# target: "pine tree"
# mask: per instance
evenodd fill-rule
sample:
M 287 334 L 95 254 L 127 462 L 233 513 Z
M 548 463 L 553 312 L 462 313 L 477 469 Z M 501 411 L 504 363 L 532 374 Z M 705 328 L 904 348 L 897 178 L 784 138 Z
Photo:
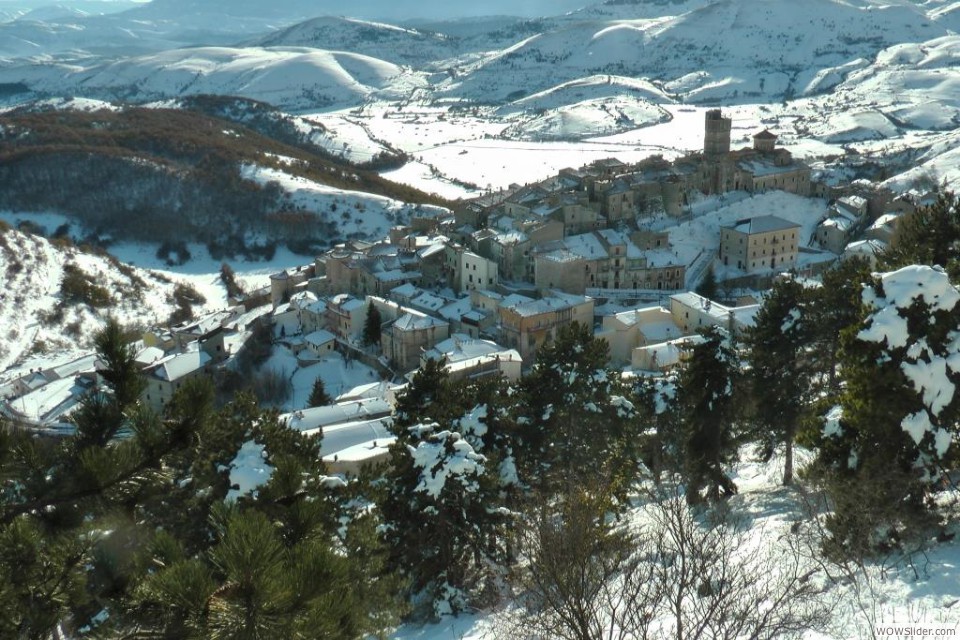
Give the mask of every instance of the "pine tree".
M 110 364 L 106 390 L 91 397 L 76 416 L 77 434 L 58 442 L 0 430 L 0 479 L 18 489 L 0 494 L 0 622 L 1 636 L 50 638 L 59 625 L 72 638 L 84 626 L 100 637 L 324 637 L 350 639 L 381 633 L 396 622 L 398 581 L 386 568 L 384 550 L 373 533 L 376 522 L 348 510 L 337 492 L 344 481 L 327 477 L 320 455 L 320 440 L 286 428 L 273 412 L 260 409 L 251 396 L 242 396 L 216 412 L 211 385 L 207 379 L 192 380 L 179 389 L 161 417 L 137 403 L 122 407 L 117 398 L 135 398 L 121 373 L 130 369 L 132 352 L 116 348 L 116 333 L 98 337 L 98 344 L 108 345 L 100 360 Z M 252 493 L 229 500 L 232 469 L 242 446 L 249 441 L 261 445 L 272 472 L 268 481 Z M 109 437 L 118 422 L 129 432 L 122 438 Z
M 113 318 L 108 318 L 105 326 L 95 335 L 94 344 L 104 366 L 97 371 L 110 387 L 118 407 L 122 411 L 129 409 L 138 402 L 145 387 L 145 382 L 140 373 L 140 368 L 136 362 L 133 348 L 119 323 Z
M 523 425 L 519 440 L 519 462 L 523 475 L 536 483 L 538 489 L 547 493 L 565 493 L 564 485 L 578 482 L 585 475 L 606 474 L 609 479 L 602 484 L 621 497 L 636 476 L 640 454 L 636 407 L 629 397 L 633 392 L 624 386 L 617 375 L 607 372 L 608 347 L 605 341 L 595 338 L 590 327 L 579 323 L 572 323 L 561 328 L 555 339 L 539 350 L 536 364 L 521 384 L 524 396 L 521 412 Z
M 326 391 L 324 383 L 321 377 L 317 377 L 313 385 L 308 401 L 308 407 L 318 407 L 330 405 L 333 400 Z
M 703 339 L 690 348 L 687 361 L 680 375 L 678 397 L 685 432 L 684 445 L 686 496 L 689 503 L 694 504 L 704 500 L 717 501 L 722 497 L 736 493 L 737 487 L 724 471 L 724 466 L 737 454 L 733 430 L 737 410 L 734 391 L 738 376 L 736 356 L 726 332 L 710 327 L 703 335 Z
M 950 449 L 960 423 L 960 401 L 951 391 L 960 381 L 956 366 L 960 343 L 955 339 L 960 328 L 960 294 L 943 271 L 923 266 L 909 266 L 873 279 L 863 293 L 864 319 L 844 331 L 841 350 L 844 387 L 837 406 L 828 413 L 817 442 L 819 464 L 835 506 L 827 524 L 833 535 L 830 545 L 835 553 L 865 553 L 881 544 L 895 545 L 905 529 L 921 530 L 936 518 L 927 506 L 926 495 L 940 477 L 944 465 L 956 453 Z
M 664 473 L 681 473 L 683 469 L 683 456 L 684 444 L 682 424 L 677 398 L 678 380 L 675 374 L 659 378 L 640 377 L 635 393 L 639 403 L 643 408 L 643 415 L 649 416 L 649 422 L 653 427 L 652 431 L 648 430 L 643 437 L 643 460 L 653 477 L 654 482 L 659 484 Z
M 880 266 L 886 270 L 894 270 L 911 264 L 938 265 L 945 268 L 955 280 L 960 276 L 960 263 L 957 259 L 958 251 L 960 247 L 960 199 L 951 192 L 945 192 L 938 195 L 937 201 L 930 205 L 920 207 L 914 212 L 902 215 L 898 220 L 896 232 L 888 249 L 880 255 Z
M 773 455 L 774 447 L 781 443 L 784 447 L 784 461 L 783 484 L 790 484 L 793 479 L 793 446 L 802 413 L 810 398 L 812 381 L 805 351 L 811 332 L 809 313 L 806 302 L 807 290 L 792 277 L 777 280 L 765 299 L 752 327 L 745 332 L 744 345 L 748 351 L 750 391 L 753 417 L 759 430 L 758 437 L 767 460 Z
M 808 326 L 811 331 L 811 347 L 807 355 L 821 386 L 828 395 L 835 396 L 840 390 L 840 381 L 838 370 L 840 359 L 841 337 L 845 329 L 860 321 L 863 315 L 862 291 L 865 284 L 870 281 L 870 264 L 864 259 L 859 257 L 841 261 L 822 275 L 822 285 L 808 291 L 811 298 L 808 308 L 810 320 Z
M 716 301 L 719 291 L 716 277 L 712 263 L 711 263 L 695 291 L 699 295 L 709 300 Z
M 391 461 L 379 484 L 385 488 L 378 502 L 384 519 L 383 536 L 390 550 L 390 561 L 409 582 L 409 597 L 427 608 L 418 613 L 429 616 L 460 611 L 484 603 L 495 590 L 495 579 L 509 557 L 507 530 L 510 500 L 517 483 L 512 456 L 514 422 L 504 406 L 512 401 L 507 385 L 499 379 L 443 386 L 438 398 L 428 401 L 420 418 L 440 417 L 440 421 L 411 423 L 413 416 L 404 410 L 398 444 L 391 448 Z M 399 402 L 408 404 L 413 396 L 426 399 L 437 392 L 431 380 L 435 367 L 426 367 L 415 376 L 411 389 Z M 443 416 L 434 412 L 442 407 Z
M 461 414 L 465 407 L 452 407 L 451 385 L 448 380 L 445 359 L 427 359 L 423 365 L 416 371 L 404 392 L 398 396 L 394 421 L 396 434 L 401 440 L 406 437 L 405 427 L 424 422 L 443 422 Z
M 379 345 L 381 341 L 381 334 L 382 318 L 379 310 L 372 302 L 368 302 L 366 317 L 362 335 L 364 345 Z

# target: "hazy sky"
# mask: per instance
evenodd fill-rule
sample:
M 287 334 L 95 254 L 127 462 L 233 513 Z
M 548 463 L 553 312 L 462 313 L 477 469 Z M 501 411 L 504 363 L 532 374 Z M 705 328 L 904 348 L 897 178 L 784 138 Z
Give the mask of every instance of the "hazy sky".
M 592 4 L 590 0 L 317 0 L 314 3 L 320 13 L 352 14 L 365 12 L 369 10 L 390 15 L 415 15 L 440 14 L 469 16 L 488 15 L 520 15 L 527 16 L 554 15 Z M 17 9 L 30 9 L 53 5 L 82 7 L 86 9 L 94 8 L 98 5 L 116 5 L 108 9 L 147 3 L 151 0 L 0 0 L 0 7 L 6 10 Z M 197 0 L 195 4 L 222 4 L 224 0 Z M 272 0 L 262 0 L 268 3 Z

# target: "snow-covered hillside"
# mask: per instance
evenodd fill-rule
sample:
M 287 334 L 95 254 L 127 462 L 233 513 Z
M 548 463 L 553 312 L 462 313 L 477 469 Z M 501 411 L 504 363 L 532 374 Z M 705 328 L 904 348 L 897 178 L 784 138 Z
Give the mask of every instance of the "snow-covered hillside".
M 264 47 L 309 47 L 329 50 L 348 51 L 386 60 L 395 64 L 414 65 L 424 65 L 456 55 L 459 51 L 457 41 L 442 34 L 421 31 L 392 25 L 349 18 L 331 17 L 321 17 L 300 23 L 258 39 L 251 44 Z
M 930 630 L 935 624 L 947 629 L 957 629 L 956 605 L 960 596 L 960 584 L 956 568 L 960 563 L 960 545 L 954 541 L 942 542 L 931 541 L 929 550 L 917 555 L 920 563 L 912 564 L 909 559 L 892 566 L 883 566 L 882 562 L 867 562 L 863 567 L 851 570 L 847 577 L 828 587 L 822 596 L 830 603 L 830 619 L 824 623 L 825 632 L 809 631 L 803 636 L 806 640 L 866 640 L 875 638 L 873 625 L 927 625 Z M 803 553 L 815 553 L 815 542 L 796 536 L 796 523 L 804 519 L 804 500 L 800 492 L 779 485 L 784 459 L 778 454 L 767 462 L 761 462 L 755 449 L 748 447 L 740 452 L 740 461 L 731 468 L 731 477 L 740 491 L 728 501 L 728 516 L 741 524 L 740 551 L 776 571 L 778 562 L 788 562 L 781 546 L 791 539 Z M 446 640 L 453 637 L 468 640 L 491 640 L 502 636 L 506 617 L 511 612 L 508 608 L 455 617 L 445 617 L 440 622 L 423 626 L 412 624 L 400 627 L 392 640 Z M 652 518 L 648 509 L 638 506 L 627 514 L 626 522 L 635 527 L 650 526 Z M 824 581 L 824 568 L 810 563 L 811 579 Z M 802 467 L 812 459 L 810 451 L 798 450 L 798 464 Z M 943 499 L 956 499 L 955 491 Z
M 649 82 L 616 76 L 592 76 L 565 83 L 519 100 L 501 108 L 498 112 L 505 115 L 514 115 L 517 121 L 502 133 L 505 138 L 525 140 L 572 140 L 612 134 L 635 129 L 666 121 L 671 118 L 670 114 L 658 105 L 672 102 L 671 98 Z
M 308 212 L 330 223 L 344 237 L 357 237 L 374 240 L 386 237 L 391 227 L 397 224 L 406 224 L 414 210 L 425 210 L 440 214 L 448 211 L 436 206 L 405 204 L 382 196 L 356 191 L 348 191 L 334 188 L 293 175 L 280 170 L 250 165 L 245 165 L 240 172 L 244 178 L 261 184 L 276 183 L 282 188 L 291 207 L 296 210 Z
M 0 372 L 30 355 L 40 355 L 50 352 L 71 352 L 89 346 L 93 333 L 102 326 L 108 314 L 128 325 L 146 325 L 165 321 L 176 307 L 172 296 L 176 283 L 165 277 L 120 263 L 106 255 L 86 253 L 68 245 L 52 243 L 45 238 L 11 229 L 0 233 L 0 270 L 5 285 L 0 293 Z M 95 287 L 101 287 L 107 298 L 100 301 Z M 85 295 L 95 303 L 83 302 Z
M 921 42 L 895 45 L 881 51 L 873 60 L 864 60 L 822 73 L 809 91 L 830 91 L 825 94 L 780 105 L 770 105 L 769 111 L 792 139 L 814 140 L 833 146 L 833 150 L 823 149 L 824 153 L 846 153 L 888 166 L 887 173 L 895 176 L 886 183 L 897 190 L 906 190 L 920 178 L 934 184 L 945 182 L 954 189 L 960 182 L 956 159 L 960 154 L 960 137 L 957 130 L 960 125 L 960 36 L 952 35 Z
M 607 73 L 659 80 L 667 91 L 686 101 L 740 101 L 789 96 L 802 92 L 819 70 L 873 55 L 884 47 L 899 43 L 922 41 L 948 34 L 948 30 L 928 17 L 919 7 L 906 4 L 863 8 L 835 0 L 813 0 L 801 3 L 784 0 L 767 0 L 758 3 L 741 0 L 719 0 L 677 16 L 572 22 L 529 39 L 482 62 L 457 69 L 457 76 L 440 84 L 440 95 L 499 101 L 548 88 L 557 83 L 599 73 Z
M 281 108 L 332 107 L 359 103 L 376 94 L 385 99 L 401 97 L 425 85 L 425 81 L 393 64 L 358 54 L 303 48 L 209 48 L 181 49 L 128 59 L 88 69 L 45 68 L 27 67 L 0 70 L 0 82 L 25 82 L 35 91 L 58 93 L 64 85 L 73 86 L 72 91 L 86 96 L 116 98 L 141 102 L 185 95 L 211 94 L 236 95 L 270 103 Z
M 324 15 L 341 15 L 345 13 L 362 18 L 397 21 L 439 17 L 446 19 L 480 15 L 495 15 L 536 16 L 570 11 L 589 4 L 588 0 L 489 0 L 478 4 L 472 3 L 450 2 L 446 0 L 420 0 L 414 3 L 391 0 L 356 0 L 345 6 L 340 0 L 275 0 L 269 3 L 258 0 L 206 0 L 202 3 L 191 0 L 155 0 L 138 12 L 138 16 L 154 18 L 172 19 L 185 12 L 234 15 L 265 18 L 276 20 L 287 19 L 297 15 L 312 17 Z

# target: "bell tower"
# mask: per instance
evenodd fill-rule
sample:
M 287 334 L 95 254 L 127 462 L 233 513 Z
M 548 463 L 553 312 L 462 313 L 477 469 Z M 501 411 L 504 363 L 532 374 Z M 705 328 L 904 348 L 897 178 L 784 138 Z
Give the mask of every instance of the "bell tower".
M 731 139 L 732 119 L 724 117 L 720 109 L 714 109 L 706 112 L 705 117 L 704 155 L 708 158 L 713 158 L 725 156 L 730 153 Z

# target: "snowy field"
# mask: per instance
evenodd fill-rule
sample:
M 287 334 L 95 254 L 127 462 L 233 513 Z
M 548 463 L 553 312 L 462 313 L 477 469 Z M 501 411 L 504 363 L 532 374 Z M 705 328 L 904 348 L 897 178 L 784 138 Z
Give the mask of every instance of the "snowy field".
M 583 138 L 575 141 L 508 140 L 504 135 L 515 123 L 511 117 L 498 116 L 492 109 L 481 109 L 474 115 L 452 112 L 445 109 L 410 106 L 396 109 L 386 105 L 373 105 L 357 110 L 312 114 L 307 117 L 335 130 L 352 127 L 347 144 L 352 146 L 365 143 L 356 139 L 357 126 L 369 133 L 368 144 L 374 137 L 412 155 L 414 161 L 400 169 L 385 172 L 383 177 L 449 198 L 469 197 L 519 184 L 527 184 L 553 176 L 561 169 L 581 166 L 599 159 L 614 157 L 625 162 L 636 162 L 656 154 L 671 160 L 702 148 L 706 107 L 666 104 L 657 105 L 665 114 L 663 121 L 610 135 L 589 135 L 596 123 L 591 120 L 583 121 L 584 130 L 569 130 L 570 137 Z M 724 114 L 733 119 L 732 148 L 752 145 L 752 136 L 766 127 L 781 136 L 780 144 L 802 159 L 844 153 L 844 147 L 797 134 L 795 127 L 812 112 L 812 108 L 800 101 L 789 106 L 748 104 L 724 108 Z

